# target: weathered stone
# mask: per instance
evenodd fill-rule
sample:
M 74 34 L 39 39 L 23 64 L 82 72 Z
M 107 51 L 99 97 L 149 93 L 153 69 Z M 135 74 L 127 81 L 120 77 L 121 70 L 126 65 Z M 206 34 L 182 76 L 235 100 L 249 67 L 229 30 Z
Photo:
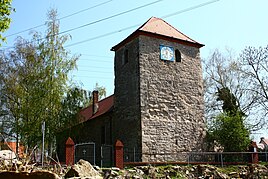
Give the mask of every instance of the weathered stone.
M 94 168 L 96 171 L 100 171 L 102 169 L 98 166 L 94 166 Z
M 16 156 L 14 152 L 10 150 L 0 150 L 0 160 L 8 160 L 13 161 L 11 160 L 16 160 Z
M 158 167 L 146 166 L 139 166 L 129 170 L 121 170 L 120 175 L 114 178 L 171 178 L 181 178 L 194 179 L 198 178 L 202 179 L 206 178 L 211 179 L 219 179 L 242 178 L 246 178 L 244 179 L 250 178 L 254 179 L 261 178 L 268 178 L 268 170 L 265 166 L 261 165 L 254 165 L 255 171 L 252 173 L 249 172 L 250 168 L 248 167 L 240 167 L 238 166 L 236 171 L 234 172 L 230 172 L 228 175 L 224 173 L 218 168 L 214 166 L 208 165 L 200 165 L 191 167 L 187 166 L 162 166 Z M 140 175 L 139 170 L 141 170 L 145 173 L 142 175 Z
M 112 170 L 111 172 L 111 176 L 115 177 L 119 175 L 120 174 L 116 171 Z
M 224 179 L 229 179 L 230 178 L 227 174 L 221 173 L 218 171 L 216 171 L 214 175 L 215 177 L 213 178 Z
M 186 45 L 179 42 L 171 41 L 144 35 L 140 35 L 131 40 L 115 51 L 115 97 L 113 124 L 113 128 L 117 129 L 114 135 L 115 139 L 120 138 L 124 144 L 124 146 L 130 150 L 135 149 L 135 153 L 142 154 L 137 160 L 148 161 L 166 161 L 167 159 L 174 160 L 185 160 L 187 158 L 161 155 L 153 156 L 144 154 L 152 151 L 154 146 L 157 146 L 157 151 L 161 151 L 165 153 L 177 153 L 183 151 L 201 151 L 205 132 L 203 90 L 202 71 L 199 48 L 190 45 Z M 164 45 L 172 47 L 180 52 L 182 58 L 181 62 L 172 62 L 159 60 L 160 53 L 159 46 Z M 128 50 L 128 62 L 124 64 L 124 52 Z
M 120 168 L 116 167 L 112 167 L 111 170 L 119 172 L 117 171 L 120 171 Z
M 77 163 L 78 164 L 73 165 L 70 170 L 66 173 L 65 178 L 78 177 L 87 177 L 102 178 L 99 172 L 98 172 L 94 169 L 90 163 L 84 160 L 80 159 Z
M 230 172 L 229 175 L 237 175 L 237 172 Z
M 137 174 L 142 176 L 144 173 L 142 170 L 138 169 L 136 171 Z

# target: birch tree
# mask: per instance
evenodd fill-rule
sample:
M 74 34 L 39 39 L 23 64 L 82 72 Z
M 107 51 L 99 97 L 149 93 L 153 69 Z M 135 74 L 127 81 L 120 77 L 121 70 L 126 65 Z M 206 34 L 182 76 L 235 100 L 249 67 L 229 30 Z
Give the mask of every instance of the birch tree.
M 2 58 L 7 64 L 4 77 L 5 86 L 4 91 L 7 101 L 7 107 L 11 113 L 17 127 L 13 128 L 13 132 L 20 136 L 21 140 L 30 147 L 32 147 L 41 142 L 41 126 L 42 122 L 46 121 L 46 141 L 53 142 L 56 133 L 58 129 L 60 113 L 62 109 L 62 101 L 69 87 L 68 80 L 68 73 L 75 68 L 76 61 L 79 56 L 71 56 L 69 51 L 64 48 L 64 44 L 71 37 L 67 35 L 59 35 L 59 22 L 57 19 L 57 11 L 52 9 L 48 14 L 47 31 L 44 37 L 39 33 L 35 32 L 30 40 L 28 40 L 18 37 L 14 49 L 8 52 L 2 53 Z

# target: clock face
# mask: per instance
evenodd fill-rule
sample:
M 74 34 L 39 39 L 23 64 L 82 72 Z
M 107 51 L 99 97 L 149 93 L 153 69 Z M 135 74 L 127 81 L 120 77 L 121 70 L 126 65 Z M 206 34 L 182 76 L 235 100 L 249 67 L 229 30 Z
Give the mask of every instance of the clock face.
M 160 58 L 161 60 L 174 61 L 174 48 L 166 46 L 160 45 Z

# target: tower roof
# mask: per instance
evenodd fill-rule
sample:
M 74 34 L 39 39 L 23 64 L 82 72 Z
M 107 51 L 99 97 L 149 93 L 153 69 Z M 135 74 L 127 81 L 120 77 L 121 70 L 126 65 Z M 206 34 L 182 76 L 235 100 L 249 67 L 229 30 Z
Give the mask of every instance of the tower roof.
M 151 17 L 149 20 L 142 25 L 135 31 L 125 39 L 118 44 L 114 46 L 111 50 L 115 50 L 119 48 L 126 43 L 137 37 L 138 35 L 142 35 L 153 36 L 159 38 L 180 42 L 186 45 L 194 46 L 199 48 L 204 46 L 205 45 L 201 44 L 187 36 L 178 30 L 162 19 L 154 17 Z

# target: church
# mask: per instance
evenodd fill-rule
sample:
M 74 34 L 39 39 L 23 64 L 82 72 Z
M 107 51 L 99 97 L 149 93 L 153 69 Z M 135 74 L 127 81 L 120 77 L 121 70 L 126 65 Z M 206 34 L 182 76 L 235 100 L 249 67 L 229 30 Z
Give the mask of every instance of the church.
M 93 104 L 83 109 L 79 113 L 79 123 L 76 125 L 60 133 L 57 137 L 57 150 L 60 161 L 64 161 L 64 150 L 66 141 L 70 136 L 75 144 L 75 159 L 83 158 L 88 160 L 97 165 L 102 165 L 113 162 L 113 145 L 118 139 L 124 144 L 124 161 L 131 162 L 169 161 L 173 160 L 180 161 L 186 160 L 181 153 L 195 151 L 202 151 L 205 134 L 204 109 L 203 88 L 202 69 L 200 55 L 200 48 L 205 46 L 190 38 L 160 18 L 152 17 L 126 38 L 110 49 L 115 52 L 114 61 L 115 78 L 114 83 L 115 87 L 114 94 L 102 100 L 98 101 L 98 91 L 93 91 Z

